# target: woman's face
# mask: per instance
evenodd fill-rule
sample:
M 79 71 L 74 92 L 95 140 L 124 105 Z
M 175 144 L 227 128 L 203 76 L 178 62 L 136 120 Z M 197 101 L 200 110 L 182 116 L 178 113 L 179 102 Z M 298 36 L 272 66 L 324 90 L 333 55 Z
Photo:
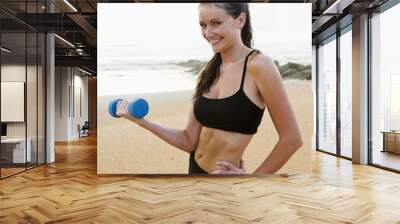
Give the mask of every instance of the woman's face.
M 238 18 L 234 19 L 231 15 L 227 14 L 225 10 L 212 4 L 208 4 L 204 5 L 199 5 L 199 23 L 201 27 L 202 35 L 211 46 L 214 52 L 217 53 L 229 47 L 237 41 L 241 41 L 240 36 L 241 28 L 243 27 L 245 14 L 243 12 Z

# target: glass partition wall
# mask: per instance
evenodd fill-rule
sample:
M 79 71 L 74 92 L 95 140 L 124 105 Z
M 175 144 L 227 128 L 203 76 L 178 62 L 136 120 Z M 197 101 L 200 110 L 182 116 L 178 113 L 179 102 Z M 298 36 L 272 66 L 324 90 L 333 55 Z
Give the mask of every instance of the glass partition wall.
M 317 124 L 318 128 L 317 139 L 317 150 L 339 156 L 350 160 L 352 156 L 352 93 L 352 43 L 351 24 L 335 34 L 320 43 L 317 49 L 317 70 L 318 80 L 317 85 L 318 97 L 317 101 L 318 111 L 318 117 Z
M 26 147 L 26 120 L 25 115 L 26 73 L 26 32 L 12 33 L 6 33 L 2 32 L 1 36 L 2 55 L 1 58 L 1 113 L 2 136 L 1 143 L 1 163 L 2 161 L 1 172 L 2 178 L 22 171 L 26 169 L 26 162 L 27 157 L 30 157 L 30 151 L 27 152 Z
M 398 4 L 380 13 L 373 14 L 371 21 L 371 27 L 372 41 L 371 46 L 372 50 L 371 61 L 372 59 L 371 84 L 371 91 L 370 106 L 371 110 L 370 117 L 371 125 L 370 136 L 372 142 L 370 152 L 370 162 L 374 165 L 396 171 L 400 173 L 400 65 L 398 61 L 398 55 L 400 51 L 400 34 L 397 27 L 400 20 L 400 4 Z
M 400 4 L 393 1 L 389 1 L 373 11 L 368 20 L 369 25 L 367 34 L 369 58 L 368 79 L 368 104 L 369 128 L 368 133 L 369 137 L 368 152 L 368 164 L 400 173 L 400 66 L 398 62 L 398 55 L 400 51 L 400 34 L 397 29 L 400 18 Z M 353 40 L 352 33 L 352 24 L 346 27 L 317 45 L 317 109 L 317 150 L 348 159 L 352 159 L 352 42 L 357 40 Z
M 336 34 L 319 45 L 318 50 L 318 118 L 318 149 L 332 154 L 336 154 L 336 80 Z
M 0 36 L 1 54 L 0 58 L 1 104 L 0 108 L 1 114 L 1 131 L 2 135 L 0 149 L 0 179 L 4 178 L 37 166 L 41 164 L 45 163 L 45 71 L 45 34 L 26 24 L 13 18 L 12 15 L 6 14 L 0 11 Z M 44 10 L 40 1 L 20 1 L 17 5 L 22 12 L 35 13 Z M 7 20 L 7 23 L 1 22 Z
M 352 38 L 351 25 L 342 30 L 340 38 L 340 62 L 339 60 L 340 66 L 340 118 L 340 153 L 342 157 L 352 158 Z

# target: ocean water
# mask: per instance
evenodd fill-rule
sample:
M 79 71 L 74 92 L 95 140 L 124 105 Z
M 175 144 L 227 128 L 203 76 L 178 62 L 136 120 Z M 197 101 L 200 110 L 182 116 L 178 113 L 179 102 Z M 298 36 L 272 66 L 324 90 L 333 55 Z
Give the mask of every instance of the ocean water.
M 197 75 L 187 71 L 190 68 L 174 65 L 178 61 L 167 59 L 141 59 L 129 60 L 125 59 L 116 59 L 101 61 L 98 66 L 98 96 L 117 95 L 129 95 L 146 93 L 167 92 L 187 90 L 194 90 L 197 82 Z
M 102 48 L 98 60 L 98 96 L 121 95 L 130 95 L 147 93 L 166 92 L 170 92 L 186 90 L 194 90 L 197 82 L 197 74 L 187 71 L 191 68 L 176 65 L 175 63 L 182 62 L 192 59 L 197 60 L 208 61 L 211 57 L 205 54 L 199 55 L 185 55 L 182 53 L 173 54 L 171 51 L 167 53 L 157 55 L 153 53 L 141 54 L 131 52 L 130 48 L 124 49 L 120 47 L 118 48 Z M 290 62 L 305 64 L 311 64 L 311 58 L 303 52 L 292 52 L 283 52 L 279 55 L 270 55 L 273 59 L 279 61 L 280 65 Z

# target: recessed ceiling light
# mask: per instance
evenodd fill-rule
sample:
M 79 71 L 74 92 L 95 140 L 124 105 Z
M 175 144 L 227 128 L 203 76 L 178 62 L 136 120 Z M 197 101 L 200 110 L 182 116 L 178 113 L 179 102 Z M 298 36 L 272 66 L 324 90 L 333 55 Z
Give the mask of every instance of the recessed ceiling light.
M 10 53 L 12 51 L 4 47 L 1 47 L 1 51 L 3 51 L 7 53 Z
M 78 67 L 78 71 L 79 70 L 84 73 L 90 75 L 88 76 L 92 76 L 92 74 L 87 71 L 82 69 Z
M 74 48 L 75 48 L 75 45 L 74 45 L 70 42 L 60 36 L 56 34 L 53 35 L 68 45 Z
M 78 10 L 69 2 L 67 1 L 69 0 L 64 0 L 64 1 L 73 11 L 78 12 Z
M 356 0 L 337 0 L 327 8 L 322 14 L 342 14 L 344 9 L 354 2 Z

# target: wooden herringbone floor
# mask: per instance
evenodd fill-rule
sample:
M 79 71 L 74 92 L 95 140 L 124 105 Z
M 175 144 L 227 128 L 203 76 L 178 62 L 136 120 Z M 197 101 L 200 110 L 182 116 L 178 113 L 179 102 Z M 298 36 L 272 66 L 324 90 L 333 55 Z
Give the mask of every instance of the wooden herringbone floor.
M 400 223 L 400 175 L 372 167 L 353 165 L 349 161 L 316 152 L 313 163 L 313 173 L 309 175 L 283 175 L 228 177 L 139 176 L 119 175 L 100 176 L 96 175 L 96 138 L 91 137 L 75 142 L 57 145 L 56 163 L 40 167 L 0 181 L 0 223 L 173 223 L 374 223 Z

